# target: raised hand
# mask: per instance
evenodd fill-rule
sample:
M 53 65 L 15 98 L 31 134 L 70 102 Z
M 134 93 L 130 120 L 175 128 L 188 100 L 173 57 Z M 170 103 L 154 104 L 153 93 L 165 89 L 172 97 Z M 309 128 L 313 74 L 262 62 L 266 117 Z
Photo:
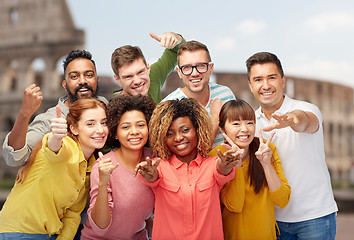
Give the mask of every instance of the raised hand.
M 62 140 L 66 135 L 67 137 L 67 128 L 66 119 L 62 118 L 61 117 L 61 109 L 59 105 L 57 105 L 56 108 L 56 118 L 51 119 L 51 133 L 48 138 L 48 146 L 52 151 L 56 152 L 60 149 L 62 141 Z
M 39 86 L 36 86 L 36 84 L 31 84 L 30 86 L 26 88 L 23 95 L 23 99 L 21 109 L 22 114 L 29 117 L 29 118 L 36 112 L 40 105 L 43 99 L 43 97 Z
M 275 133 L 275 132 L 272 133 L 269 138 L 267 142 L 265 144 L 262 135 L 262 131 L 260 128 L 259 133 L 259 142 L 260 140 L 259 148 L 255 154 L 255 155 L 262 165 L 271 164 L 270 159 L 272 155 L 272 152 L 270 147 L 269 146 L 270 143 Z
M 222 133 L 227 142 L 228 143 L 222 143 L 222 147 L 223 146 L 228 150 L 222 154 L 220 150 L 217 151 L 217 152 L 220 162 L 223 166 L 228 168 L 237 167 L 242 167 L 242 160 L 244 156 L 245 152 L 244 149 L 239 148 L 225 133 L 225 132 L 221 130 Z
M 295 114 L 291 112 L 290 113 L 277 115 L 273 113 L 272 116 L 276 121 L 273 124 L 263 128 L 262 130 L 265 131 L 271 131 L 271 130 L 284 128 L 289 126 L 290 127 L 294 128 L 295 127 L 299 124 L 299 120 L 296 114 Z
M 134 171 L 134 176 L 136 176 L 138 172 L 140 173 L 145 180 L 149 182 L 153 182 L 157 180 L 158 178 L 157 166 L 158 166 L 161 160 L 158 158 L 153 164 L 152 161 L 149 157 L 146 157 L 146 161 L 140 162 L 136 167 Z
M 153 33 L 148 34 L 154 39 L 159 42 L 160 42 L 161 46 L 169 49 L 173 49 L 176 45 L 180 44 L 182 40 L 182 37 L 179 35 L 175 33 L 171 32 L 167 32 L 163 34 L 158 36 Z
M 100 152 L 98 153 L 99 157 L 98 162 L 99 178 L 100 184 L 105 185 L 109 182 L 109 177 L 112 172 L 117 168 L 119 164 L 118 163 L 114 164 L 112 162 L 110 158 L 104 158 L 102 152 Z

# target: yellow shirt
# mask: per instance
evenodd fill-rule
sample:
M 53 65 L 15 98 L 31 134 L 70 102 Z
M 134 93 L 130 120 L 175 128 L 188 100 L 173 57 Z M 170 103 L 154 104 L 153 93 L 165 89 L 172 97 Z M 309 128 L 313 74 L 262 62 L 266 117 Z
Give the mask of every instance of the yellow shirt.
M 10 193 L 0 213 L 0 233 L 7 232 L 14 232 L 38 234 L 59 234 L 58 239 L 73 239 L 77 231 L 80 221 L 80 214 L 85 207 L 88 194 L 90 181 L 89 176 L 95 157 L 91 156 L 88 163 L 85 159 L 79 144 L 69 137 L 63 138 L 62 146 L 57 154 L 51 151 L 47 146 L 48 134 L 42 139 L 42 147 L 29 171 L 23 183 L 16 183 Z
M 273 153 L 274 161 L 272 164 L 283 185 L 281 185 L 276 191 L 270 191 L 268 187 L 264 187 L 258 194 L 255 194 L 254 189 L 250 184 L 248 172 L 249 162 L 249 158 L 243 162 L 243 166 L 240 168 L 236 168 L 236 174 L 234 179 L 227 183 L 225 185 L 221 192 L 221 201 L 224 206 L 222 212 L 224 235 L 226 240 L 232 239 L 243 240 L 251 240 L 260 239 L 265 240 L 272 239 L 276 239 L 276 221 L 274 215 L 274 211 L 275 205 L 282 207 L 286 206 L 290 198 L 291 189 L 284 175 L 280 160 L 275 145 L 271 143 L 270 147 Z M 227 150 L 220 145 L 212 150 L 208 155 L 215 155 L 218 148 L 223 152 Z

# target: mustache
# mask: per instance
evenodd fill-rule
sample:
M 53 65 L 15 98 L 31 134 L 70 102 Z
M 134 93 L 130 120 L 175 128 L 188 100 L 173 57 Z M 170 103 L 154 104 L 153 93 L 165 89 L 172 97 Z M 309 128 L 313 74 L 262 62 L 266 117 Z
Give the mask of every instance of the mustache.
M 77 94 L 80 89 L 85 88 L 91 91 L 92 93 L 93 91 L 93 90 L 92 86 L 91 86 L 86 83 L 85 84 L 81 84 L 74 89 L 74 93 Z

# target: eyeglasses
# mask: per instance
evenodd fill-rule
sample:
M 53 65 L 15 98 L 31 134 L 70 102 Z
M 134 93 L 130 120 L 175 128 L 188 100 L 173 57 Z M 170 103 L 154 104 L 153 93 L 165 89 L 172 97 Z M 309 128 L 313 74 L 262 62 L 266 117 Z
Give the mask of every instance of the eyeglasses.
M 181 66 L 179 67 L 183 75 L 191 75 L 193 71 L 194 67 L 198 73 L 204 73 L 208 71 L 209 63 L 200 63 L 198 64 L 193 66 L 191 65 L 187 65 Z

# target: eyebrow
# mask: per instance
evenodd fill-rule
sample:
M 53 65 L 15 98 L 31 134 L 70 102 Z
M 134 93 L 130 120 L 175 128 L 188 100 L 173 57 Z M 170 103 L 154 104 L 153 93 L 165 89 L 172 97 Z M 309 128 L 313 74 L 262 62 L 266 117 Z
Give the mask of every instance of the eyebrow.
M 81 72 L 78 71 L 72 71 L 67 74 L 69 75 L 75 73 L 76 74 Z M 91 70 L 85 70 L 84 73 L 86 73 L 90 72 L 95 73 L 95 71 Z

